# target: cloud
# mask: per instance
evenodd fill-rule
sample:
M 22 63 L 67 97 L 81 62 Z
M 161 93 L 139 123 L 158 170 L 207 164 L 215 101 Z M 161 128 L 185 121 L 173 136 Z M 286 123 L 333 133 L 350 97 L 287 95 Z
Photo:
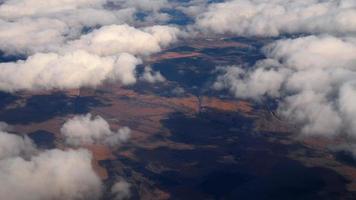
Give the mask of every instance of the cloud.
M 29 57 L 25 61 L 21 60 L 16 62 L 4 63 L 0 63 L 0 68 L 2 72 L 0 75 L 0 90 L 11 92 L 22 90 L 58 89 L 66 89 L 84 87 L 82 86 L 94 87 L 102 83 L 107 80 L 117 80 L 125 84 L 130 84 L 135 83 L 136 79 L 135 74 L 135 66 L 140 63 L 140 60 L 129 54 L 123 54 L 112 57 L 102 57 L 79 50 L 73 52 L 69 52 L 63 55 L 54 53 L 39 53 Z
M 36 149 L 31 141 L 26 137 L 22 137 L 2 130 L 0 133 L 0 194 L 1 199 L 16 200 L 37 200 L 60 199 L 76 200 L 93 199 L 100 199 L 102 188 L 102 182 L 93 170 L 91 163 L 92 158 L 90 153 L 84 149 L 62 151 L 58 149 L 42 151 Z
M 234 66 L 223 68 L 219 68 L 218 70 L 223 73 L 223 74 L 218 77 L 216 82 L 214 83 L 213 88 L 218 90 L 226 88 L 233 94 L 237 97 L 244 98 L 252 98 L 257 99 L 266 95 L 273 97 L 278 97 L 281 86 L 285 78 L 287 71 L 271 69 L 259 68 L 255 70 L 251 71 L 245 71 L 242 67 Z
M 346 128 L 350 130 L 349 132 L 352 139 L 356 139 L 356 107 L 355 103 L 356 97 L 356 82 L 354 81 L 350 81 L 352 82 L 347 83 L 342 86 L 340 90 L 340 94 L 338 102 L 338 105 L 340 109 L 342 117 L 344 118 L 344 124 Z
M 315 135 L 328 136 L 326 137 L 334 136 L 340 134 L 342 123 L 342 119 L 338 111 L 333 102 L 327 99 L 324 94 L 316 93 L 314 91 L 310 91 L 306 90 L 291 96 L 286 97 L 281 104 L 279 108 L 279 112 L 288 119 L 300 126 L 302 133 L 308 135 L 312 134 Z
M 116 25 L 104 26 L 89 33 L 76 40 L 62 44 L 65 40 L 58 31 L 55 30 L 56 24 L 49 21 L 42 22 L 50 25 L 48 27 L 54 26 L 54 31 L 43 31 L 43 38 L 36 34 L 32 35 L 30 31 L 37 32 L 37 28 L 33 30 L 24 30 L 24 33 L 18 33 L 18 27 L 4 35 L 10 35 L 13 31 L 15 36 L 21 38 L 15 42 L 0 44 L 4 46 L 3 49 L 7 49 L 17 51 L 17 48 L 24 50 L 29 43 L 33 43 L 30 49 L 40 51 L 46 49 L 53 49 L 53 52 L 47 53 L 36 53 L 30 56 L 25 60 L 6 63 L 0 63 L 0 69 L 4 72 L 0 74 L 0 90 L 10 92 L 14 92 L 24 90 L 36 90 L 67 89 L 85 87 L 95 87 L 106 81 L 119 81 L 125 85 L 134 84 L 136 81 L 136 65 L 140 64 L 141 60 L 131 55 L 144 56 L 161 51 L 161 49 L 176 41 L 180 32 L 178 28 L 167 26 L 154 26 L 138 29 L 125 24 L 123 25 Z M 147 71 L 144 75 L 146 80 L 151 81 L 162 81 L 163 77 L 157 72 L 155 73 Z M 31 37 L 24 36 L 26 32 L 30 32 Z M 4 40 L 10 41 L 10 38 L 4 38 Z M 38 29 L 41 29 L 42 25 L 38 25 Z M 20 27 L 27 27 L 23 25 Z
M 16 0 L 10 0 L 0 3 L 0 52 L 9 55 L 16 55 L 29 56 L 24 60 L 20 60 L 7 63 L 0 63 L 0 70 L 4 72 L 0 74 L 0 91 L 13 92 L 25 90 L 38 90 L 67 89 L 85 87 L 95 87 L 107 81 L 118 81 L 126 85 L 136 83 L 136 65 L 141 63 L 139 57 L 144 57 L 157 52 L 177 41 L 182 32 L 177 27 L 159 25 L 147 26 L 140 22 L 140 28 L 135 28 L 135 16 L 140 9 L 154 13 L 149 17 L 163 16 L 160 9 L 172 6 L 165 0 L 160 0 L 149 3 L 145 0 L 125 1 L 91 0 L 51 0 L 44 2 L 33 0 L 20 1 Z M 134 24 L 132 27 L 126 23 Z
M 277 36 L 284 33 L 320 33 L 341 34 L 356 33 L 356 5 L 355 1 L 347 0 L 333 0 L 329 1 L 311 0 L 298 1 L 288 0 L 284 1 L 276 0 L 233 0 L 220 3 L 210 4 L 206 11 L 197 16 L 196 21 L 196 27 L 204 32 L 208 31 L 219 34 L 224 33 L 230 33 L 247 36 L 255 35 L 260 36 Z
M 179 29 L 174 27 L 166 26 L 156 26 L 148 27 L 140 29 L 135 28 L 126 24 L 121 25 L 115 25 L 105 26 L 90 33 L 86 35 L 81 36 L 81 38 L 77 40 L 70 42 L 69 48 L 74 49 L 84 49 L 92 53 L 104 56 L 113 55 L 125 52 L 130 53 L 136 55 L 147 55 L 161 51 L 161 49 L 176 41 L 179 34 Z
M 173 9 L 174 3 L 168 0 L 130 0 L 131 1 L 123 0 L 116 0 L 110 2 L 114 7 L 125 8 L 131 8 L 135 9 L 136 19 L 135 23 L 139 25 L 140 24 L 164 24 L 170 20 L 171 18 L 170 14 L 168 14 L 166 10 Z
M 184 95 L 186 92 L 184 89 L 184 88 L 177 86 L 179 87 L 176 87 L 171 91 L 173 95 L 180 96 Z
M 0 131 L 0 160 L 17 156 L 24 156 L 26 157 L 36 151 L 36 147 L 28 137 L 20 137 L 14 134 L 10 134 L 6 132 L 6 127 L 5 129 L 6 124 L 2 124 L 3 126 Z
M 110 130 L 110 126 L 107 121 L 105 121 L 102 117 L 98 116 L 93 117 L 91 114 L 76 116 L 69 120 L 64 123 L 61 129 L 61 133 L 62 133 L 66 143 L 73 146 L 78 146 L 92 144 L 103 144 L 111 146 L 115 146 L 123 142 L 127 141 L 130 135 L 130 130 L 127 126 L 119 129 L 115 132 Z
M 123 180 L 119 180 L 113 185 L 111 189 L 111 193 L 114 197 L 114 200 L 121 200 L 130 198 L 131 195 L 130 190 L 131 185 L 127 182 Z
M 185 14 L 191 17 L 192 18 L 196 18 L 198 15 L 203 13 L 207 11 L 208 6 L 210 2 L 211 1 L 201 0 L 191 0 L 183 3 L 181 3 L 177 6 L 176 6 L 178 10 L 182 11 Z
M 48 50 L 58 48 L 56 47 L 65 41 L 64 35 L 70 31 L 68 26 L 60 20 L 52 19 L 28 19 L 24 18 L 26 19 L 21 19 L 15 22 L 11 22 L 5 21 L 0 19 L 0 49 L 4 52 L 11 54 L 15 54 L 19 53 L 26 54 L 38 51 Z
M 101 6 L 106 0 L 50 0 L 43 2 L 36 0 L 28 0 L 24 1 L 14 0 L 6 0 L 0 7 L 0 17 L 7 18 L 17 18 L 26 16 L 41 15 L 48 15 L 52 13 L 64 12 L 65 11 L 78 9 L 82 8 L 97 7 Z
M 355 37 L 356 31 L 356 2 L 351 0 L 338 0 L 322 1 L 318 0 L 290 1 L 273 0 L 269 1 L 259 0 L 233 0 L 194 7 L 193 13 L 196 17 L 195 24 L 189 28 L 193 31 L 197 30 L 203 33 L 228 34 L 243 36 L 260 36 L 267 37 L 294 34 L 291 39 L 277 39 L 261 49 L 266 58 L 256 62 L 254 66 L 237 65 L 217 68 L 220 73 L 213 86 L 214 89 L 227 89 L 237 98 L 247 98 L 261 101 L 273 98 L 278 104 L 277 110 L 280 115 L 298 126 L 303 135 L 318 135 L 332 137 L 341 135 L 355 142 L 356 128 L 355 113 L 356 109 L 353 103 L 356 99 L 356 41 Z M 350 147 L 350 151 L 354 153 L 354 145 L 345 145 Z M 303 36 L 295 37 L 302 33 Z
M 88 151 L 84 149 L 72 149 L 62 150 L 58 149 L 44 150 L 37 149 L 33 142 L 27 136 L 23 137 L 10 132 L 11 127 L 5 123 L 0 122 L 0 195 L 1 199 L 16 200 L 43 200 L 56 199 L 79 200 L 97 200 L 101 198 L 104 187 L 102 182 L 93 169 L 92 164 L 92 154 Z M 131 130 L 126 127 L 120 129 L 116 132 L 111 131 L 107 122 L 99 116 L 93 117 L 89 114 L 85 116 L 77 116 L 69 120 L 63 125 L 61 130 L 65 137 L 65 142 L 70 145 L 77 146 L 81 144 L 87 144 L 95 142 L 99 142 L 111 146 L 116 145 L 128 139 Z M 130 197 L 130 184 L 121 178 L 111 187 L 111 193 L 115 199 L 125 199 Z
M 84 28 L 100 26 L 133 21 L 135 9 L 131 8 L 125 8 L 118 10 L 110 10 L 103 8 L 107 1 L 101 0 L 86 0 L 74 1 L 62 0 L 56 1 L 52 0 L 44 2 L 33 0 L 20 1 L 14 0 L 10 0 L 0 5 L 0 49 L 6 53 L 11 54 L 32 54 L 38 52 L 47 52 L 56 50 L 66 41 L 74 39 L 81 35 Z
M 243 98 L 264 99 L 265 96 L 278 98 L 280 102 L 278 111 L 281 115 L 299 125 L 303 134 L 315 134 L 329 136 L 334 136 L 343 133 L 353 137 L 356 134 L 355 119 L 353 112 L 355 109 L 352 102 L 356 99 L 355 93 L 356 65 L 355 66 L 356 56 L 355 52 L 356 48 L 355 39 L 350 37 L 339 37 L 320 35 L 318 36 L 310 36 L 293 39 L 281 39 L 266 46 L 262 49 L 267 58 L 256 63 L 256 65 L 248 68 L 239 66 L 223 68 L 223 72 L 218 78 L 214 85 L 216 89 L 229 89 L 237 98 Z
M 161 45 L 161 35 L 165 41 L 168 33 L 172 40 L 176 40 L 175 35 L 178 31 L 175 27 L 157 26 L 142 31 L 150 33 L 155 39 L 151 42 L 152 38 L 146 35 L 138 33 L 140 31 L 133 32 L 135 28 L 124 27 L 125 23 L 138 24 L 142 27 L 147 21 L 151 24 L 156 24 L 156 22 L 163 22 L 169 20 L 170 16 L 166 13 L 160 12 L 160 9 L 172 6 L 167 0 L 160 0 L 152 1 L 142 0 L 124 1 L 120 0 L 116 1 L 100 0 L 81 0 L 77 1 L 71 0 L 51 0 L 44 2 L 36 0 L 28 0 L 24 1 L 14 0 L 9 0 L 0 5 L 0 50 L 10 54 L 32 54 L 38 52 L 49 52 L 59 50 L 65 43 L 76 39 L 86 32 L 82 30 L 97 28 L 104 26 L 117 25 L 116 30 L 108 27 L 101 31 L 115 31 L 110 33 L 96 32 L 98 35 L 99 33 L 120 37 L 115 41 L 122 45 L 122 40 L 131 40 L 131 46 L 133 40 L 129 37 L 123 38 L 125 34 L 136 33 L 135 35 L 148 42 L 149 46 L 157 42 Z M 148 13 L 143 22 L 136 20 L 136 15 L 142 10 Z M 121 49 L 120 52 L 132 52 Z M 120 31 L 126 31 L 121 34 Z M 122 29 L 118 29 L 121 25 Z M 153 48 L 159 49 L 157 46 Z
M 265 54 L 273 59 L 282 61 L 284 65 L 298 70 L 302 70 L 312 68 L 348 68 L 355 67 L 356 56 L 354 52 L 356 51 L 356 39 L 348 37 L 343 38 L 324 35 L 319 36 L 310 36 L 293 39 L 289 39 L 279 40 L 266 46 L 264 50 Z
M 166 0 L 153 0 L 155 1 L 147 0 L 132 0 L 128 1 L 124 0 L 115 0 L 114 3 L 118 5 L 120 5 L 124 7 L 133 7 L 140 10 L 149 11 L 157 11 L 163 8 L 165 8 L 170 7 L 170 3 Z
M 22 137 L 10 132 L 11 127 L 1 121 L 0 126 L 0 195 L 1 199 L 16 200 L 43 200 L 56 199 L 79 200 L 96 200 L 101 198 L 104 185 L 92 167 L 92 157 L 91 153 L 83 149 L 75 149 L 61 150 L 57 149 L 47 150 L 41 150 L 37 149 L 32 141 L 27 137 Z M 104 119 L 99 116 L 93 118 L 89 114 L 85 116 L 77 116 L 63 124 L 62 131 L 68 136 L 66 141 L 72 145 L 84 142 L 88 142 L 99 141 L 111 146 L 127 140 L 129 135 L 130 131 L 127 127 L 120 129 L 115 133 L 110 131 L 108 123 Z M 111 191 L 112 195 L 117 199 L 125 199 L 130 197 L 130 184 L 121 179 L 112 186 Z
M 331 145 L 330 150 L 336 152 L 340 152 L 344 154 L 344 156 L 346 152 L 347 154 L 345 155 L 349 155 L 355 157 L 356 157 L 356 144 L 351 142 L 347 142 L 349 143 L 338 144 L 340 145 L 332 146 Z
M 142 80 L 150 83 L 163 82 L 165 81 L 165 79 L 161 74 L 160 72 L 153 71 L 151 67 L 150 66 L 146 66 L 144 69 L 144 72 L 140 78 Z
M 93 170 L 91 164 L 91 154 L 84 150 L 70 150 L 66 151 L 58 150 L 49 150 L 32 157 L 28 160 L 18 157 L 8 159 L 0 160 L 0 173 L 1 181 L 0 196 L 5 199 L 12 200 L 24 200 L 53 199 L 66 199 L 70 200 L 79 199 L 97 199 L 100 197 L 102 184 L 100 180 Z

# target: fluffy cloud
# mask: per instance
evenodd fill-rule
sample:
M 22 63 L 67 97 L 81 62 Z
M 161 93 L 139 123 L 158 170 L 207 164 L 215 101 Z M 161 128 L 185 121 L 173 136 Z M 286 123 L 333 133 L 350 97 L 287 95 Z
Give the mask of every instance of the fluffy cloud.
M 249 69 L 241 67 L 229 67 L 224 69 L 214 85 L 216 89 L 229 89 L 236 97 L 245 98 L 263 99 L 264 96 L 275 97 L 279 97 L 281 102 L 278 111 L 285 117 L 300 125 L 301 129 L 304 134 L 315 134 L 331 136 L 344 132 L 351 136 L 356 134 L 354 107 L 353 103 L 356 98 L 355 91 L 356 67 L 355 63 L 356 59 L 356 44 L 354 38 L 340 38 L 329 36 L 310 36 L 293 39 L 280 40 L 266 46 L 263 50 L 267 58 L 256 63 L 256 65 Z
M 14 63 L 0 63 L 0 68 L 2 72 L 0 75 L 0 90 L 11 92 L 21 90 L 28 90 L 51 89 L 57 88 L 60 89 L 76 88 L 86 86 L 96 86 L 107 80 L 118 80 L 125 84 L 131 84 L 136 81 L 135 74 L 135 66 L 140 63 L 140 60 L 129 54 L 122 54 L 116 57 L 102 57 L 79 50 L 73 52 L 69 52 L 63 55 L 54 53 L 39 53 L 32 56 L 23 61 L 18 61 Z
M 200 14 L 194 13 L 197 17 L 194 27 L 203 32 L 208 32 L 218 34 L 234 34 L 242 36 L 278 36 L 284 34 L 309 34 L 298 38 L 284 39 L 277 40 L 265 46 L 262 51 L 267 58 L 257 62 L 254 66 L 230 66 L 219 69 L 220 74 L 213 86 L 216 89 L 228 89 L 236 98 L 250 98 L 260 101 L 267 97 L 276 99 L 279 105 L 277 110 L 280 115 L 296 124 L 304 135 L 316 134 L 330 137 L 341 134 L 354 140 L 356 133 L 355 108 L 354 103 L 356 99 L 356 88 L 355 84 L 356 74 L 356 41 L 355 37 L 356 29 L 356 2 L 351 0 L 332 0 L 328 1 L 310 0 L 301 1 L 259 0 L 233 0 L 220 3 L 214 3 L 194 10 L 200 10 Z M 354 145 L 349 145 L 351 152 L 355 152 Z
M 144 69 L 144 72 L 140 78 L 142 80 L 150 83 L 163 82 L 165 81 L 165 79 L 161 74 L 160 72 L 153 71 L 151 67 L 150 66 L 146 66 Z
M 165 21 L 169 19 L 169 15 L 165 13 L 159 12 L 160 9 L 169 7 L 172 5 L 166 0 L 149 1 L 145 0 L 124 1 L 92 0 L 81 0 L 77 1 L 67 0 L 50 0 L 45 2 L 36 0 L 28 0 L 24 1 L 16 0 L 10 0 L 0 4 L 0 50 L 10 54 L 32 54 L 38 52 L 47 52 L 60 49 L 64 43 L 80 37 L 84 30 L 109 25 L 131 23 L 135 24 L 135 14 L 141 10 L 146 11 L 150 11 L 144 20 L 154 24 L 157 21 Z M 149 49 L 157 52 L 159 48 L 156 43 L 161 46 L 167 39 L 167 33 L 171 41 L 175 40 L 177 29 L 157 26 L 143 31 L 150 34 L 155 38 L 149 45 L 152 45 Z M 138 42 L 151 40 L 148 35 L 141 34 L 133 28 L 123 27 L 119 29 L 106 28 L 96 34 L 116 36 L 120 38 L 115 41 L 122 45 L 122 38 L 127 34 L 134 33 Z M 128 37 L 126 40 L 130 39 L 132 45 L 132 40 Z M 121 48 L 120 52 L 124 52 Z
M 59 20 L 53 19 L 21 19 L 15 22 L 17 23 L 5 21 L 0 19 L 0 50 L 1 50 L 9 54 L 23 53 L 25 54 L 40 51 L 48 50 L 58 48 L 56 47 L 65 41 L 64 34 L 69 33 L 69 29 L 66 24 Z
M 61 133 L 63 134 L 66 143 L 73 146 L 76 146 L 99 143 L 111 146 L 115 146 L 123 142 L 127 141 L 130 135 L 130 130 L 127 126 L 119 129 L 115 132 L 111 131 L 110 127 L 107 121 L 105 121 L 102 117 L 98 116 L 93 117 L 91 114 L 80 116 L 76 116 L 64 123 L 61 129 Z
M 197 16 L 196 26 L 203 31 L 210 31 L 214 33 L 231 33 L 243 35 L 276 36 L 283 33 L 333 33 L 337 34 L 352 33 L 356 33 L 356 16 L 355 1 L 349 0 L 332 0 L 328 1 L 312 0 L 297 1 L 289 0 L 234 0 L 226 2 L 211 4 L 206 11 Z
M 100 197 L 101 189 L 101 182 L 99 178 L 92 169 L 91 162 L 91 154 L 84 150 L 70 150 L 66 151 L 56 150 L 51 150 L 40 153 L 29 160 L 18 157 L 8 159 L 0 160 L 0 173 L 1 181 L 0 196 L 5 199 L 12 200 L 36 200 L 41 199 L 45 200 L 50 199 L 66 199 L 70 200 L 81 199 L 97 199 Z
M 135 10 L 130 8 L 126 8 L 118 10 L 108 10 L 104 8 L 106 1 L 102 0 L 85 0 L 75 1 L 63 0 L 55 1 L 51 0 L 46 2 L 35 0 L 28 0 L 24 1 L 14 0 L 9 0 L 0 5 L 0 50 L 10 54 L 14 54 L 18 53 L 25 54 L 32 54 L 39 51 L 52 51 L 56 48 L 59 48 L 65 41 L 73 39 L 77 37 L 81 34 L 83 28 L 107 25 L 115 23 L 122 23 L 132 21 Z
M 218 90 L 222 89 L 227 88 L 237 97 L 244 98 L 251 98 L 258 99 L 263 96 L 268 95 L 274 97 L 278 97 L 281 86 L 285 78 L 287 71 L 271 69 L 259 68 L 255 70 L 251 71 L 246 71 L 241 67 L 232 66 L 225 68 L 219 68 L 219 72 L 223 72 L 223 75 L 219 76 L 213 86 L 213 88 Z
M 31 140 L 27 137 L 26 136 L 22 138 L 14 134 L 9 134 L 6 130 L 6 124 L 1 124 L 4 126 L 0 128 L 0 160 L 7 158 L 18 156 L 23 156 L 27 157 L 30 154 L 34 153 L 37 150 Z
M 27 137 L 23 137 L 8 131 L 12 128 L 4 123 L 0 122 L 0 198 L 11 200 L 42 200 L 57 199 L 80 200 L 97 200 L 101 198 L 103 189 L 103 183 L 94 171 L 92 167 L 92 157 L 91 153 L 83 149 L 71 149 L 65 150 L 53 149 L 44 151 L 37 149 L 33 142 Z M 120 129 L 116 132 L 111 131 L 107 122 L 99 116 L 94 118 L 89 114 L 85 116 L 77 116 L 71 119 L 64 124 L 61 130 L 66 138 L 66 143 L 76 146 L 80 144 L 98 142 L 113 146 L 128 139 L 130 131 L 127 127 Z M 125 199 L 130 197 L 130 184 L 121 178 L 111 188 L 111 194 L 116 199 Z
M 128 199 L 131 195 L 130 191 L 130 187 L 131 185 L 127 182 L 123 180 L 119 180 L 113 185 L 111 189 L 111 193 L 114 197 L 115 200 L 119 200 Z
M 69 150 L 65 151 L 56 149 L 52 150 L 42 151 L 37 150 L 33 144 L 28 138 L 19 136 L 2 130 L 0 134 L 0 182 L 1 186 L 0 191 L 0 195 L 1 199 L 16 200 L 37 200 L 60 199 L 76 200 L 81 199 L 98 199 L 101 195 L 102 185 L 101 181 L 92 168 L 91 162 L 92 158 L 90 153 L 84 149 L 74 150 Z
M 83 35 L 80 39 L 70 42 L 69 48 L 76 49 L 84 49 L 92 53 L 100 55 L 114 55 L 120 53 L 125 52 L 137 55 L 146 55 L 160 51 L 164 47 L 176 41 L 180 30 L 174 27 L 166 26 L 157 26 L 147 27 L 142 29 L 138 29 L 130 26 L 126 24 L 123 25 L 117 25 L 105 26 L 90 33 L 86 35 Z
M 302 133 L 309 135 L 310 134 L 315 134 L 328 137 L 338 135 L 340 131 L 342 124 L 342 119 L 333 102 L 327 99 L 324 94 L 316 93 L 313 91 L 306 90 L 291 96 L 286 97 L 282 103 L 279 108 L 279 112 L 284 116 L 295 123 L 300 125 Z
M 37 0 L 28 0 L 24 1 L 18 0 L 8 0 L 3 3 L 0 7 L 0 17 L 7 18 L 15 18 L 27 16 L 40 15 L 48 15 L 48 14 L 61 12 L 69 10 L 73 10 L 88 7 L 93 7 L 93 6 L 97 7 L 102 5 L 106 0 L 49 0 L 44 2 Z
M 177 40 L 180 33 L 179 28 L 168 26 L 143 26 L 136 28 L 125 23 L 135 23 L 135 13 L 139 10 L 151 11 L 160 16 L 160 9 L 171 5 L 165 0 L 161 0 L 149 3 L 145 0 L 125 1 L 91 0 L 50 0 L 45 2 L 36 0 L 10 0 L 0 3 L 0 53 L 15 55 L 20 54 L 29 57 L 25 60 L 16 61 L 8 63 L 0 63 L 0 69 L 4 72 L 0 74 L 0 90 L 10 92 L 23 90 L 62 89 L 85 87 L 95 87 L 106 81 L 119 81 L 124 84 L 132 84 L 136 82 L 136 66 L 141 60 L 133 56 L 146 56 L 159 51 Z
M 341 38 L 324 35 L 320 36 L 311 36 L 292 39 L 279 40 L 265 47 L 264 51 L 267 56 L 277 60 L 281 60 L 284 65 L 299 70 L 314 68 L 352 68 L 356 67 L 355 61 L 356 59 L 356 38 Z
M 143 56 L 160 51 L 163 48 L 176 41 L 180 31 L 176 27 L 162 26 L 155 26 L 139 29 L 126 25 L 115 25 L 105 26 L 83 36 L 77 40 L 62 44 L 65 40 L 57 29 L 56 22 L 61 23 L 61 21 L 37 21 L 41 24 L 32 30 L 27 30 L 26 26 L 22 25 L 13 29 L 8 29 L 2 38 L 0 29 L 0 42 L 3 38 L 2 49 L 8 49 L 8 52 L 25 50 L 29 44 L 32 43 L 31 50 L 37 50 L 52 49 L 54 53 L 37 53 L 22 61 L 6 63 L 0 63 L 0 69 L 4 72 L 0 74 L 0 90 L 10 92 L 22 90 L 59 89 L 64 89 L 84 87 L 94 87 L 99 85 L 105 81 L 115 80 L 127 85 L 132 84 L 136 82 L 136 65 L 140 64 L 141 60 L 131 55 Z M 163 80 L 159 73 L 148 71 L 144 75 L 146 80 L 153 82 Z M 48 24 L 47 29 L 41 34 L 42 23 Z M 10 39 L 10 35 L 20 38 L 14 42 Z M 18 32 L 18 29 L 24 27 L 22 32 Z M 54 29 L 49 31 L 50 26 Z M 29 33 L 30 36 L 24 36 Z

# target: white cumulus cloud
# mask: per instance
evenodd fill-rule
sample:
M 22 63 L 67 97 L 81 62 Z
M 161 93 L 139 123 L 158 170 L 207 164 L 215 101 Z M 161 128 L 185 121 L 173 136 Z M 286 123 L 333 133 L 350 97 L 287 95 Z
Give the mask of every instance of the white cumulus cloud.
M 61 129 L 61 133 L 62 133 L 66 143 L 73 146 L 76 146 L 92 144 L 103 144 L 111 146 L 115 146 L 123 142 L 127 141 L 130 135 L 130 128 L 126 127 L 121 128 L 116 131 L 111 131 L 110 126 L 106 120 L 99 116 L 93 116 L 90 114 L 86 115 L 82 115 L 76 116 L 70 119 L 64 123 Z
M 139 29 L 125 24 L 122 25 L 117 25 L 105 26 L 90 33 L 86 35 L 81 36 L 81 38 L 70 43 L 68 48 L 77 49 L 84 49 L 92 53 L 105 56 L 109 55 L 113 55 L 125 52 L 130 53 L 136 55 L 147 55 L 153 53 L 158 52 L 164 47 L 176 41 L 180 30 L 174 27 L 166 26 L 159 26 L 147 27 L 143 29 Z
M 29 138 L 19 136 L 1 129 L 0 136 L 0 195 L 1 199 L 16 200 L 38 200 L 61 199 L 76 200 L 99 199 L 102 191 L 102 183 L 100 179 L 94 171 L 92 167 L 92 155 L 87 151 L 82 149 L 65 151 L 57 149 L 43 151 L 37 150 Z
M 80 50 L 72 52 L 69 52 L 63 55 L 54 53 L 39 53 L 29 57 L 25 60 L 21 60 L 16 62 L 4 63 L 0 63 L 0 68 L 2 72 L 0 75 L 0 90 L 12 92 L 22 90 L 59 89 L 65 89 L 76 88 L 86 86 L 96 86 L 107 80 L 116 80 L 120 81 L 124 84 L 130 84 L 135 83 L 136 79 L 135 74 L 135 66 L 140 63 L 140 60 L 129 54 L 123 54 L 111 57 L 102 57 Z
M 124 180 L 118 180 L 111 188 L 111 193 L 114 197 L 114 200 L 122 200 L 130 198 L 131 195 L 130 190 L 131 185 L 127 182 Z

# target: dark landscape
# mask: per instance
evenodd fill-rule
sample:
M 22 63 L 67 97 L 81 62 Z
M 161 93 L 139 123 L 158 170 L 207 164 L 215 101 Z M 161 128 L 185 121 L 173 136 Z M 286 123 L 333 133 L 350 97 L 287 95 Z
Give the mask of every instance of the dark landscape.
M 81 0 L 0 0 L 0 200 L 352 200 L 356 199 L 356 2 L 351 0 Z
M 123 87 L 117 84 L 108 84 L 95 89 L 85 89 L 63 92 L 58 91 L 32 95 L 21 93 L 14 95 L 3 94 L 2 102 L 1 121 L 14 124 L 17 131 L 27 133 L 40 148 L 53 148 L 61 145 L 61 138 L 58 131 L 60 126 L 68 116 L 89 112 L 106 116 L 112 127 L 121 126 L 129 126 L 133 132 L 131 140 L 126 144 L 114 149 L 99 145 L 88 147 L 94 154 L 96 170 L 107 184 L 112 184 L 116 176 L 122 176 L 132 184 L 132 199 L 336 199 L 354 199 L 356 195 L 353 179 L 356 175 L 356 169 L 353 164 L 343 160 L 345 156 L 339 156 L 326 149 L 328 141 L 321 141 L 315 146 L 296 139 L 292 127 L 288 123 L 279 121 L 266 106 L 233 99 L 228 93 L 209 90 L 208 85 L 214 78 L 214 65 L 219 64 L 228 64 L 233 61 L 250 62 L 259 57 L 259 43 L 234 39 L 233 42 L 226 41 L 220 45 L 221 41 L 210 42 L 206 48 L 202 40 L 188 48 L 183 42 L 182 47 L 174 47 L 154 56 L 150 63 L 155 70 L 159 70 L 168 80 L 163 86 L 138 84 L 132 87 Z M 169 93 L 176 87 L 183 88 L 184 92 L 180 94 Z M 164 56 L 171 53 L 173 58 Z

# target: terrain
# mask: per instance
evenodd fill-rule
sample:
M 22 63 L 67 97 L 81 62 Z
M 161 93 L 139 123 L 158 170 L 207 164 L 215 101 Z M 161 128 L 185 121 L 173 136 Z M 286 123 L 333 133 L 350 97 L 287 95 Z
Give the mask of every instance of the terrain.
M 339 141 L 315 137 L 301 138 L 296 127 L 291 123 L 280 118 L 273 110 L 273 103 L 259 103 L 234 98 L 226 91 L 215 91 L 210 87 L 217 75 L 216 66 L 237 63 L 252 63 L 263 57 L 259 49 L 269 40 L 263 39 L 229 38 L 211 38 L 191 41 L 183 41 L 165 50 L 146 59 L 138 71 L 142 74 L 144 66 L 150 66 L 161 73 L 167 80 L 159 84 L 140 82 L 132 86 L 126 86 L 110 82 L 94 89 L 86 88 L 63 91 L 20 92 L 13 94 L 1 93 L 0 120 L 13 125 L 16 132 L 28 134 L 40 148 L 49 149 L 54 147 L 65 148 L 60 131 L 62 124 L 73 115 L 89 113 L 102 116 L 109 122 L 112 129 L 127 126 L 133 131 L 128 142 L 114 148 L 101 145 L 84 146 L 94 154 L 93 167 L 106 184 L 110 184 L 118 177 L 124 177 L 131 185 L 132 199 L 354 199 L 356 195 L 356 165 L 351 156 L 346 153 L 334 151 L 327 147 Z

